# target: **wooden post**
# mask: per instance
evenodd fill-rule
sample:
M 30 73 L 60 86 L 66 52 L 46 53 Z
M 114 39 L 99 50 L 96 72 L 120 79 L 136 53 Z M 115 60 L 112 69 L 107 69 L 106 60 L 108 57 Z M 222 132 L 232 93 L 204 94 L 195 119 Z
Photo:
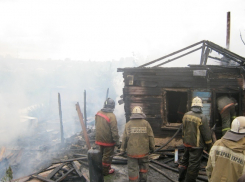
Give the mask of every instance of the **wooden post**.
M 58 93 L 58 100 L 59 110 L 60 124 L 61 139 L 61 144 L 64 144 L 64 139 L 63 124 L 62 117 L 61 102 L 60 93 Z
M 86 90 L 84 90 L 84 114 L 85 126 L 87 129 L 87 120 L 86 107 Z
M 85 125 L 83 121 L 83 116 L 78 102 L 77 101 L 76 108 L 76 109 L 78 113 L 79 118 L 82 128 L 84 137 L 88 148 L 89 150 L 91 148 L 89 140 L 87 133 L 87 131 Z

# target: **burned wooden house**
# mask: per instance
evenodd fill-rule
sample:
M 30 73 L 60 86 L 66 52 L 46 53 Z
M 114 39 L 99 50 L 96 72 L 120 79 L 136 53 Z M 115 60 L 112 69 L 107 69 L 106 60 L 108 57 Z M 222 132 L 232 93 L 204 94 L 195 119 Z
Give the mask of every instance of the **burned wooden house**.
M 128 121 L 133 107 L 137 105 L 142 107 L 145 114 L 154 131 L 155 137 L 163 137 L 172 136 L 181 125 L 183 113 L 191 109 L 191 102 L 194 97 L 197 96 L 201 97 L 203 101 L 203 112 L 209 120 L 210 128 L 216 123 L 216 134 L 218 139 L 221 135 L 221 119 L 217 109 L 216 98 L 225 94 L 228 94 L 236 99 L 238 103 L 236 110 L 237 115 L 245 115 L 244 101 L 244 83 L 245 69 L 244 71 L 245 58 L 238 55 L 220 46 L 209 41 L 202 41 L 140 66 L 132 68 L 118 68 L 117 72 L 123 72 L 124 83 L 125 83 L 123 90 L 123 99 L 126 116 L 126 121 Z M 199 50 L 201 51 L 200 64 L 196 65 L 188 65 L 188 67 L 160 67 L 163 65 L 177 59 L 180 59 L 184 56 Z M 208 65 L 207 62 L 211 59 L 217 59 L 221 64 L 213 65 Z M 215 52 L 222 56 L 221 58 L 213 57 L 210 54 L 211 51 Z M 172 57 L 165 62 L 164 59 Z

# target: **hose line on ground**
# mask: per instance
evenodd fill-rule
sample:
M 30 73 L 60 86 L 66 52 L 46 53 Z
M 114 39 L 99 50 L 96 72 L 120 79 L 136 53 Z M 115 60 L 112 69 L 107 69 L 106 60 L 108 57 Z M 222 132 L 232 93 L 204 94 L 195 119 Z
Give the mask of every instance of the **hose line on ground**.
M 167 145 L 168 144 L 174 139 L 172 138 L 176 138 L 175 137 L 179 132 L 181 129 L 183 124 L 182 123 L 176 132 L 169 140 L 169 141 L 164 144 L 159 148 L 154 151 L 153 153 L 157 152 Z

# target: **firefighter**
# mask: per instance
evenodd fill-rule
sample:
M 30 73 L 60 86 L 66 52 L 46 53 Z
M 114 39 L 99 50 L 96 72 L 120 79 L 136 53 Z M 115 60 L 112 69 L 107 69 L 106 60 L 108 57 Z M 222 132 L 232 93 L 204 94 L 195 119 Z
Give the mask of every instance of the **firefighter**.
M 102 163 L 103 171 L 102 171 L 104 176 L 110 174 L 114 173 L 114 169 L 111 168 L 111 164 L 114 151 L 114 145 L 119 146 L 119 137 L 118 132 L 117 121 L 116 117 L 113 112 L 115 107 L 115 103 L 113 99 L 109 98 L 104 102 L 104 106 L 100 111 L 99 110 L 95 116 L 95 124 L 96 130 L 95 143 L 100 146 L 100 150 L 102 154 Z
M 202 108 L 203 106 L 202 101 L 199 97 L 195 97 L 192 101 L 191 110 L 185 114 L 182 120 L 183 125 L 182 130 L 182 136 L 184 145 L 184 147 L 185 145 L 183 158 L 178 167 L 179 171 L 179 181 L 182 182 L 195 182 L 198 175 L 201 160 L 203 151 L 203 149 L 207 149 L 207 151 L 209 151 L 212 145 L 211 132 L 208 123 L 207 118 L 202 113 Z
M 237 104 L 235 99 L 226 95 L 222 96 L 217 98 L 217 104 L 219 112 L 221 116 L 222 122 L 222 137 L 226 132 L 226 131 L 230 130 L 231 121 L 235 118 L 236 118 L 235 107 Z
M 226 181 L 235 182 L 239 180 L 242 181 L 245 177 L 245 176 L 241 177 L 245 172 L 245 116 L 239 116 L 232 121 L 231 130 L 227 131 L 225 135 L 221 139 L 216 141 L 210 151 L 209 155 L 208 164 L 207 162 L 206 172 L 210 182 L 215 182 Z
M 127 152 L 128 160 L 128 171 L 129 181 L 132 182 L 140 181 L 141 182 L 146 182 L 147 180 L 147 174 L 149 167 L 148 155 L 154 151 L 155 149 L 154 135 L 151 127 L 149 123 L 145 119 L 146 117 L 142 110 L 142 108 L 138 106 L 137 106 L 132 109 L 130 120 L 126 123 L 123 135 L 121 149 L 121 155 L 122 155 L 126 152 Z

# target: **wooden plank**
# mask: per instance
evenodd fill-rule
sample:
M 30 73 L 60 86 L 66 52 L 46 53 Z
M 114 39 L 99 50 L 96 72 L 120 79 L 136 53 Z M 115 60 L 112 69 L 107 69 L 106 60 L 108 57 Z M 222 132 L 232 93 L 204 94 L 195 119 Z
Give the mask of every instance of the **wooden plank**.
M 192 88 L 192 87 L 196 88 L 200 87 L 198 88 L 206 88 L 207 86 L 207 82 L 158 82 L 158 87 L 160 87 L 165 88 L 163 87 L 171 88 L 169 87 L 178 88 Z M 144 82 L 143 85 L 147 86 L 147 82 Z
M 73 160 L 72 165 L 74 168 L 77 174 L 81 177 L 83 176 L 81 172 L 79 170 L 74 161 Z
M 54 164 L 55 164 L 67 162 L 71 162 L 77 160 L 87 160 L 87 157 L 79 157 L 81 158 L 77 158 L 71 159 L 63 160 L 56 162 L 51 163 Z
M 75 104 L 76 108 L 79 118 L 82 128 L 84 139 L 85 137 L 86 144 L 88 149 L 92 148 L 91 147 L 89 140 L 89 138 L 87 134 L 87 130 L 83 120 L 83 115 L 81 111 L 79 103 L 77 102 L 76 106 Z
M 83 172 L 83 177 L 85 178 L 86 182 L 90 182 L 90 180 L 85 172 L 84 174 Z
M 45 182 L 56 182 L 52 180 L 39 175 L 32 175 L 33 178 L 36 178 Z
M 159 109 L 162 107 L 157 103 L 148 103 L 144 102 L 140 103 L 129 102 L 131 103 L 127 103 L 130 104 L 130 108 L 133 109 L 133 107 L 137 106 L 141 106 L 142 108 L 145 107 L 143 108 L 152 107 Z
M 125 96 L 125 100 L 124 98 L 125 102 L 141 103 L 142 102 L 153 103 L 160 104 L 162 99 L 161 96 L 155 98 L 153 97 L 146 97 L 148 98 L 141 97 L 137 97 Z
M 123 94 L 125 95 L 129 94 L 136 95 L 153 95 L 158 96 L 156 95 L 161 95 L 161 93 L 162 93 L 160 88 L 152 88 L 142 87 L 138 87 L 132 86 L 134 87 L 127 87 L 123 88 Z
M 0 157 L 0 161 L 2 161 L 4 153 L 5 153 L 6 148 L 4 146 L 1 148 Z
M 51 179 L 63 166 L 67 164 L 61 164 L 55 168 L 47 177 L 49 179 Z
M 179 80 L 183 81 L 198 80 L 208 80 L 206 79 L 208 78 L 204 77 L 199 76 L 201 77 L 190 75 L 191 76 L 187 75 L 182 74 L 184 75 L 172 76 L 143 76 L 145 75 L 135 77 L 134 80 L 138 80 L 153 81 L 166 81 L 164 80 L 171 81 L 181 81 Z
M 189 72 L 191 69 L 188 67 L 164 67 L 166 68 L 160 67 L 156 68 L 127 68 L 121 69 L 123 68 L 118 68 L 118 72 L 120 69 L 120 72 L 124 72 L 124 74 L 128 74 L 129 75 L 133 73 L 147 73 L 152 72 L 150 73 L 165 72 Z
M 66 173 L 56 180 L 55 182 L 59 182 L 66 178 L 66 176 L 70 174 L 73 170 L 76 170 L 73 168 L 71 169 Z

